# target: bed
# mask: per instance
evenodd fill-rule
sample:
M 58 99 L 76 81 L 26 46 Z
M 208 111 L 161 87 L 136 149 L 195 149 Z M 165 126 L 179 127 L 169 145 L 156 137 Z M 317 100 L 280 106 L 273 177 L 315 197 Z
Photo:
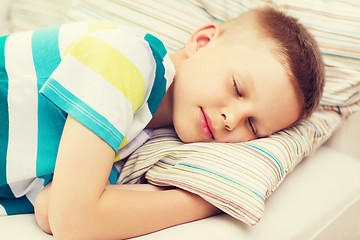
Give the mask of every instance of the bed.
M 285 136 L 291 135 L 291 141 L 296 140 L 298 144 L 284 148 L 274 145 L 279 151 L 274 153 L 275 158 L 287 165 L 281 176 L 260 192 L 263 201 L 254 203 L 259 211 L 249 208 L 241 212 L 241 204 L 234 197 L 222 192 L 216 194 L 227 200 L 223 201 L 208 196 L 209 186 L 197 185 L 194 179 L 195 172 L 180 179 L 172 178 L 182 168 L 170 168 L 163 172 L 158 172 L 156 166 L 147 173 L 148 179 L 157 185 L 166 185 L 170 182 L 177 186 L 198 194 L 221 208 L 227 213 L 174 227 L 133 239 L 299 239 L 360 239 L 360 159 L 360 117 L 359 110 L 360 68 L 360 32 L 355 30 L 360 28 L 360 20 L 358 16 L 360 4 L 355 1 L 310 1 L 267 1 L 258 0 L 254 1 L 217 0 L 165 1 L 156 0 L 146 1 L 128 1 L 54 0 L 50 2 L 45 0 L 8 0 L 0 2 L 0 29 L 1 35 L 12 32 L 27 30 L 70 21 L 101 19 L 114 20 L 142 28 L 149 28 L 164 41 L 170 52 L 180 48 L 190 32 L 200 25 L 209 21 L 221 21 L 231 18 L 248 9 L 267 4 L 274 5 L 299 18 L 316 36 L 326 59 L 328 77 L 321 107 L 309 122 L 304 122 L 302 127 L 293 129 L 265 141 L 277 142 Z M 0 239 L 53 239 L 53 237 L 42 232 L 36 224 L 33 214 L 0 217 Z M 137 183 L 133 175 L 137 168 L 129 160 L 128 173 L 123 175 L 120 183 Z M 193 158 L 186 155 L 188 146 L 180 146 L 176 147 L 176 153 L 186 158 Z M 296 139 L 298 129 L 306 129 L 304 139 Z M 204 145 L 191 145 L 190 148 L 196 149 L 196 153 L 203 151 Z M 229 151 L 227 147 L 217 146 L 218 152 Z M 257 142 L 254 146 L 261 149 L 264 142 Z M 288 151 L 290 157 L 282 156 L 284 151 Z M 239 149 L 235 151 L 243 151 L 244 145 Z M 334 21 L 326 24 L 324 20 Z M 135 153 L 134 162 L 138 160 Z

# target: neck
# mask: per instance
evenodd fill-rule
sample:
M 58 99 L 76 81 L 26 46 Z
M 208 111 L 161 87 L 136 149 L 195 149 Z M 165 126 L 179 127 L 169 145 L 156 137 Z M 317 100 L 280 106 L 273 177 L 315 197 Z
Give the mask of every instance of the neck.
M 171 85 L 167 91 L 166 91 L 165 95 L 152 119 L 149 123 L 146 128 L 154 129 L 157 128 L 162 128 L 171 127 L 173 126 L 172 117 L 173 108 L 172 107 L 172 100 L 173 84 L 171 84 Z
M 173 127 L 173 95 L 174 83 L 176 80 L 176 76 L 175 76 L 172 83 L 167 91 L 151 121 L 149 123 L 146 128 L 154 129 L 157 128 Z M 181 49 L 170 56 L 171 59 L 175 67 L 175 72 L 176 72 L 184 59 L 184 49 Z

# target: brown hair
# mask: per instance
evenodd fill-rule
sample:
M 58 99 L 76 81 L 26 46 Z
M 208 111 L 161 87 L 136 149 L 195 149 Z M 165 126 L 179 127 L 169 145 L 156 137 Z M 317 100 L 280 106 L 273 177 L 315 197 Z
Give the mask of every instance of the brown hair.
M 275 47 L 274 52 L 279 61 L 284 65 L 295 88 L 302 111 L 299 120 L 309 117 L 318 106 L 321 98 L 325 82 L 325 76 L 324 63 L 317 43 L 314 38 L 303 25 L 299 23 L 297 19 L 271 7 L 252 9 L 247 14 L 255 16 L 256 22 L 260 29 L 259 33 L 266 39 L 272 40 Z M 244 26 L 243 20 L 236 22 L 236 24 Z

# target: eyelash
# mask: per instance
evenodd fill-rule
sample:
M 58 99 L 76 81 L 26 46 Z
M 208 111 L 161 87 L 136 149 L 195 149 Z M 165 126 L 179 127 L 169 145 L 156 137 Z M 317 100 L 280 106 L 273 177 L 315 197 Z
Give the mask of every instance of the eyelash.
M 234 85 L 234 89 L 237 96 L 238 95 L 239 97 L 243 97 L 242 96 L 241 92 L 240 92 L 236 82 L 237 81 L 233 80 Z
M 252 122 L 251 118 L 248 118 L 248 122 L 252 133 L 256 136 L 256 130 L 253 123 Z
M 251 130 L 250 130 L 252 133 L 253 134 L 256 136 L 256 130 L 252 122 L 251 118 L 250 118 L 247 120 Z M 242 97 L 242 95 L 238 88 L 236 80 L 233 80 L 234 89 L 237 96 Z

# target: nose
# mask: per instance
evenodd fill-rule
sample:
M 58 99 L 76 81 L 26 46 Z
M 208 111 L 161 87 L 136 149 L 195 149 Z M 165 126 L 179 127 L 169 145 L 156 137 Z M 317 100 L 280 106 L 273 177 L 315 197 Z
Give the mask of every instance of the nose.
M 223 120 L 224 126 L 226 130 L 231 131 L 233 130 L 240 125 L 245 124 L 245 122 L 249 115 L 246 110 L 242 110 L 238 108 L 223 108 L 221 112 L 221 115 Z

